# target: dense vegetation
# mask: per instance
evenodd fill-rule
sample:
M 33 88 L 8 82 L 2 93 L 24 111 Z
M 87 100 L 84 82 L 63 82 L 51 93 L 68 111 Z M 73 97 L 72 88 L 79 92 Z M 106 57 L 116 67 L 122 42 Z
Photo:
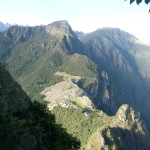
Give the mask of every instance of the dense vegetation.
M 128 105 L 123 105 L 118 111 L 116 115 L 111 117 L 107 115 L 101 111 L 93 110 L 94 111 L 75 109 L 70 107 L 68 108 L 64 108 L 59 106 L 54 108 L 52 112 L 53 113 L 55 114 L 57 122 L 63 124 L 63 127 L 67 128 L 67 131 L 80 139 L 81 143 L 81 149 L 84 150 L 96 150 L 104 148 L 108 150 L 118 150 L 123 149 L 128 150 L 132 149 L 133 150 L 140 150 L 143 148 L 148 150 L 150 148 L 149 139 L 147 132 L 141 121 L 139 120 L 138 116 L 134 110 Z
M 8 113 L 10 112 L 1 113 L 0 116 L 1 123 L 0 124 L 0 149 L 3 150 L 8 149 L 13 150 L 20 150 L 22 149 L 31 150 L 35 149 L 40 150 L 44 149 L 51 150 L 75 150 L 80 148 L 80 142 L 74 137 L 70 134 L 68 134 L 64 128 L 62 128 L 60 124 L 56 124 L 54 115 L 53 115 L 48 111 L 44 105 L 37 102 L 32 102 L 27 109 L 23 109 L 19 111 L 17 111 L 12 114 Z
M 142 112 L 142 117 L 148 124 L 149 105 L 149 90 L 150 88 L 148 80 L 144 80 L 150 73 L 143 70 L 143 68 L 148 70 L 149 63 L 149 59 L 145 59 L 145 56 L 149 56 L 149 47 L 138 43 L 137 39 L 133 36 L 118 29 L 113 29 L 107 28 L 88 34 L 78 34 L 81 41 L 79 41 L 68 24 L 64 22 L 56 22 L 47 26 L 33 27 L 21 27 L 15 26 L 0 34 L 0 61 L 5 62 L 12 76 L 16 79 L 31 98 L 38 101 L 43 99 L 40 94 L 43 89 L 63 80 L 62 77 L 54 75 L 57 71 L 68 73 L 72 75 L 77 75 L 83 77 L 77 84 L 84 90 L 89 93 L 91 86 L 95 85 L 99 82 L 97 88 L 98 92 L 96 96 L 90 95 L 98 108 L 112 115 L 114 115 L 119 107 L 124 103 L 130 104 L 137 110 Z M 76 136 L 81 141 L 81 149 L 88 148 L 93 150 L 93 143 L 96 147 L 95 150 L 106 147 L 110 150 L 117 147 L 117 149 L 125 145 L 130 147 L 130 143 L 125 143 L 122 142 L 126 139 L 126 134 L 129 138 L 129 142 L 133 139 L 133 135 L 137 140 L 132 140 L 137 144 L 141 139 L 148 139 L 144 130 L 140 135 L 130 131 L 131 130 L 137 132 L 141 126 L 140 122 L 136 120 L 134 116 L 130 117 L 126 116 L 130 111 L 129 106 L 124 116 L 114 116 L 110 117 L 101 111 L 85 109 L 75 106 L 66 108 L 60 107 L 55 107 L 51 113 L 47 109 L 45 105 L 37 102 L 31 102 L 30 98 L 22 91 L 20 87 L 10 76 L 2 64 L 0 70 L 0 91 L 1 109 L 0 118 L 2 122 L 0 126 L 1 149 L 8 149 L 8 141 L 10 144 L 10 149 L 67 149 L 79 149 L 80 142 L 72 136 Z M 128 120 L 133 123 L 130 127 L 128 134 L 124 133 L 128 130 Z M 141 140 L 141 146 L 134 149 L 141 150 L 142 145 L 149 145 Z M 78 100 L 75 96 L 72 100 L 76 104 Z M 98 76 L 98 70 L 104 70 L 107 72 L 100 71 Z M 63 127 L 55 123 L 63 124 Z M 95 63 L 90 60 L 91 58 Z M 142 65 L 146 63 L 148 65 Z
M 80 148 L 80 142 L 74 137 L 70 133 L 69 135 L 63 127 L 59 124 L 56 124 L 55 120 L 55 116 L 51 114 L 51 112 L 47 109 L 46 105 L 42 104 L 38 102 L 32 102 L 21 88 L 11 77 L 5 68 L 4 65 L 0 64 L 0 150 L 31 150 L 35 149 L 40 150 L 67 150 L 75 150 Z
M 56 118 L 56 122 L 63 124 L 63 127 L 66 128 L 69 133 L 74 135 L 74 136 L 78 137 L 81 142 L 82 149 L 87 144 L 92 133 L 96 131 L 98 128 L 103 126 L 108 125 L 111 120 L 109 116 L 108 116 L 102 112 L 95 111 L 91 112 L 90 110 L 90 112 L 86 110 L 80 110 L 76 109 L 69 107 L 71 108 L 66 108 L 60 107 L 58 106 L 57 108 L 56 106 L 52 112 L 55 114 Z
M 7 63 L 7 67 L 10 72 L 15 79 L 19 82 L 28 95 L 37 100 L 41 100 L 40 92 L 45 88 L 58 82 L 62 81 L 62 77 L 53 75 L 58 71 L 63 71 L 70 74 L 82 76 L 87 76 L 96 77 L 96 65 L 92 62 L 85 56 L 82 56 L 77 54 L 71 55 L 76 49 L 80 49 L 80 42 L 75 38 L 71 38 L 76 36 L 70 31 L 66 36 L 61 33 L 55 35 L 50 33 L 46 32 L 45 27 L 19 27 L 15 26 L 10 28 L 6 31 L 0 34 L 0 61 Z M 79 46 L 75 46 L 77 40 Z M 62 30 L 60 26 L 58 30 Z

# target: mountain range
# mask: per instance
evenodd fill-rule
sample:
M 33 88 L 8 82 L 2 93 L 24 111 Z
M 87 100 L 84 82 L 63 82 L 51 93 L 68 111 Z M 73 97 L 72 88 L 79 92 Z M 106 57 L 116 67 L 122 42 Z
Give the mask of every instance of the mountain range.
M 12 25 L 8 23 L 4 24 L 5 23 L 0 22 L 0 32 L 7 30 L 8 28 L 12 26 Z
M 71 134 L 79 139 L 81 143 L 81 149 L 92 150 L 96 150 L 100 149 L 109 150 L 122 149 L 133 150 L 150 149 L 149 140 L 150 127 L 149 125 L 150 121 L 149 117 L 150 109 L 150 68 L 150 45 L 146 44 L 139 40 L 134 36 L 117 28 L 105 28 L 99 29 L 91 33 L 74 32 L 66 20 L 61 21 L 57 21 L 45 26 L 28 27 L 18 26 L 12 26 L 5 31 L 0 33 L 0 61 L 5 64 L 12 77 L 20 84 L 22 88 L 32 100 L 35 100 L 41 103 L 46 103 L 48 107 L 55 116 L 57 123 L 61 124 Z M 12 99 L 11 104 L 6 101 L 7 105 L 11 105 L 12 109 L 16 107 L 14 103 L 19 100 Z

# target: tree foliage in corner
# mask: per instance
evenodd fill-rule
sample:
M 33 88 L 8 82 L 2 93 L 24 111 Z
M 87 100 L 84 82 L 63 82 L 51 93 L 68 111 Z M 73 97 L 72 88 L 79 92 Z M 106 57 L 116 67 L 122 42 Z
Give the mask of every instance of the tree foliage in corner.
M 130 0 L 130 4 L 131 4 L 135 1 L 137 1 L 135 2 L 139 5 L 142 1 L 142 0 Z M 148 4 L 149 4 L 150 0 L 145 0 L 145 3 Z M 150 8 L 149 11 L 150 13 Z M 126 1 L 127 0 L 125 0 L 125 1 Z
M 139 5 L 142 1 L 142 0 L 130 0 L 130 4 L 131 4 L 135 1 L 137 1 L 135 2 Z M 145 2 L 147 5 L 150 1 L 150 0 L 145 0 Z M 125 0 L 125 1 L 126 1 L 127 0 Z

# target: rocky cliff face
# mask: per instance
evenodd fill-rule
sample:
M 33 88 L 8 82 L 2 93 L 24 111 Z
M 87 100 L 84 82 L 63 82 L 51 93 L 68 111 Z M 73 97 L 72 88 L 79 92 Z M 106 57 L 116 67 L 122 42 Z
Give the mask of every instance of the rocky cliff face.
M 129 150 L 148 150 L 150 149 L 149 138 L 149 137 L 145 128 L 139 118 L 139 113 L 135 113 L 135 111 L 128 105 L 122 105 L 119 109 L 116 115 L 112 120 L 111 123 L 103 128 L 97 130 L 92 136 L 87 146 L 87 149 L 90 150 L 99 150 L 97 149 L 106 150 L 118 150 L 122 149 Z
M 119 107 L 123 104 L 126 103 L 130 105 L 134 108 L 139 110 L 142 114 L 145 120 L 149 125 L 149 116 L 146 114 L 149 114 L 150 101 L 149 100 L 150 95 L 149 94 L 150 89 L 149 86 L 149 71 L 150 65 L 149 67 L 150 46 L 139 41 L 137 38 L 130 34 L 119 29 L 109 28 L 104 28 L 88 34 L 83 34 L 79 36 L 81 41 L 83 42 L 85 48 L 81 53 L 91 58 L 97 65 L 98 63 L 98 68 L 107 72 L 109 79 L 109 87 L 114 95 L 112 96 L 109 95 L 109 101 L 107 104 L 102 106 L 104 107 L 99 107 L 109 114 L 114 115 Z M 94 101 L 101 106 L 103 103 L 103 99 L 98 98 Z M 107 89 L 106 92 L 107 94 Z
M 6 30 L 13 25 L 10 25 L 12 24 L 6 23 L 7 24 L 0 22 L 0 23 L 0 32 L 2 32 Z
M 80 50 L 80 42 L 75 35 L 67 21 L 59 21 L 46 26 L 26 27 L 14 26 L 4 32 L 0 33 L 0 60 L 8 64 L 8 68 L 13 77 L 21 84 L 23 88 L 30 96 L 40 100 L 42 99 L 40 93 L 45 88 L 62 81 L 62 77 L 53 75 L 58 71 L 65 72 L 74 75 L 93 77 L 97 78 L 97 72 L 96 65 L 89 59 L 85 56 L 74 53 L 76 49 Z
M 71 34 L 75 35 L 70 26 L 66 20 L 61 20 L 63 21 L 59 21 L 53 22 L 53 23 L 46 26 L 45 25 L 45 30 L 49 33 L 55 35 L 59 34 L 64 35 L 71 35 Z

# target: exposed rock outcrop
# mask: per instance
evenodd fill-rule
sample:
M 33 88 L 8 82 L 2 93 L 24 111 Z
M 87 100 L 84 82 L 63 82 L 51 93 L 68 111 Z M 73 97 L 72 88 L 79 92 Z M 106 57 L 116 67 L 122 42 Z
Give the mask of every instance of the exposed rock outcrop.
M 87 149 L 90 150 L 99 150 L 99 149 L 104 150 L 118 150 L 122 149 L 129 150 L 149 150 L 150 148 L 150 143 L 148 134 L 145 127 L 139 118 L 139 115 L 133 109 L 133 108 L 128 105 L 124 104 L 119 109 L 115 117 L 114 116 L 110 124 L 109 124 L 104 127 L 102 127 L 95 132 L 92 136 L 88 144 L 87 145 Z
M 74 36 L 74 34 L 70 26 L 66 20 L 61 20 L 63 21 L 57 21 L 50 24 L 46 26 L 45 25 L 45 30 L 51 34 L 55 35 L 58 34 L 69 35 L 71 32 Z

